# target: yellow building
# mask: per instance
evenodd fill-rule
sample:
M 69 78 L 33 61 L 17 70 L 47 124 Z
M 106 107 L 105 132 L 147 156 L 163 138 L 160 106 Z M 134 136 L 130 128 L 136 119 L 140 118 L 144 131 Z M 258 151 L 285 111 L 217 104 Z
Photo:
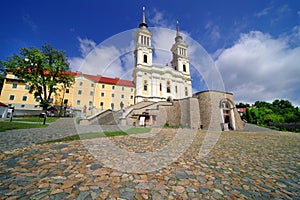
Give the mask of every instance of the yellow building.
M 134 104 L 134 97 L 135 87 L 132 81 L 117 79 L 119 78 L 110 78 L 101 76 L 97 76 L 85 74 L 78 72 L 72 73 L 75 77 L 75 83 L 69 88 L 64 88 L 60 85 L 57 85 L 56 94 L 53 94 L 52 101 L 53 106 L 59 110 L 62 109 L 66 109 L 71 112 L 74 110 L 85 113 L 89 115 L 104 109 L 120 110 L 122 106 L 126 107 Z M 29 93 L 29 85 L 16 77 L 12 74 L 7 74 L 5 79 L 0 98 L 0 101 L 10 106 L 15 106 L 15 114 L 20 115 L 32 115 L 39 114 L 41 111 L 38 98 L 34 98 L 34 95 Z

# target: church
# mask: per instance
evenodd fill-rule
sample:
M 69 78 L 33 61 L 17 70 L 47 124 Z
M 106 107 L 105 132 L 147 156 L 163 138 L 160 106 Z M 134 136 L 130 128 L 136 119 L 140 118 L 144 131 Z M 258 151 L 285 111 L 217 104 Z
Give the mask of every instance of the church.
M 133 79 L 136 87 L 135 104 L 144 101 L 151 101 L 155 102 L 164 101 L 171 101 L 177 99 L 183 99 L 192 96 L 192 85 L 189 66 L 189 59 L 187 53 L 188 45 L 183 40 L 182 36 L 180 35 L 178 23 L 177 24 L 177 30 L 174 44 L 171 49 L 171 51 L 173 58 L 171 62 L 171 66 L 156 66 L 152 64 L 153 56 L 153 48 L 151 45 L 152 34 L 148 28 L 145 17 L 145 10 L 143 7 L 142 21 L 139 25 L 134 38 L 136 45 L 134 52 L 134 66 Z

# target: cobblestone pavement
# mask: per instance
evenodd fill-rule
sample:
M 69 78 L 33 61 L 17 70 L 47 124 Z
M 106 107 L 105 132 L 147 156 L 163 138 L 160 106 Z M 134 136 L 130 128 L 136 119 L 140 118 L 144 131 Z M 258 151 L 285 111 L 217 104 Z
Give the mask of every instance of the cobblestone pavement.
M 300 199 L 300 135 L 293 133 L 270 132 L 258 133 L 246 133 L 228 132 L 222 133 L 217 143 L 207 157 L 198 157 L 199 150 L 206 133 L 201 131 L 196 134 L 190 147 L 177 159 L 168 165 L 149 172 L 129 173 L 109 168 L 97 159 L 96 150 L 92 155 L 82 141 L 75 141 L 59 143 L 44 144 L 4 151 L 0 155 L 0 199 L 142 199 L 153 199 L 157 200 L 164 199 Z M 109 138 L 114 145 L 129 152 L 142 153 L 156 151 L 163 148 L 175 138 L 176 131 L 164 128 L 161 132 L 145 134 L 141 137 L 126 136 Z M 91 143 L 101 145 L 107 142 L 107 138 L 90 139 Z M 179 148 L 181 144 L 179 140 L 178 144 Z M 143 163 L 132 163 L 137 165 Z
M 124 130 L 128 129 L 130 127 L 106 126 L 93 125 L 87 126 L 83 126 L 75 125 L 74 118 L 59 118 L 56 122 L 50 123 L 48 127 L 43 128 L 21 129 L 13 130 L 9 130 L 4 132 L 0 132 L 0 151 L 24 147 L 37 143 L 65 137 L 67 136 L 74 135 L 80 133 L 96 132 L 109 131 L 113 131 L 121 129 Z

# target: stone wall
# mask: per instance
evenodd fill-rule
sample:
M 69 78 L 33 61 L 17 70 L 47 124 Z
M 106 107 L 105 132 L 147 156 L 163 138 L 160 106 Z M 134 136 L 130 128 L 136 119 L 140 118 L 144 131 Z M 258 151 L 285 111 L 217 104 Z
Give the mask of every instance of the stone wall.
M 201 120 L 201 127 L 206 130 L 213 130 L 217 131 L 221 130 L 223 121 L 222 115 L 223 115 L 221 108 L 221 104 L 220 106 L 222 100 L 227 100 L 232 106 L 234 118 L 235 123 L 235 130 L 239 130 L 243 129 L 244 125 L 238 113 L 236 107 L 235 109 L 235 104 L 232 93 L 227 93 L 216 91 L 205 91 L 194 94 L 194 95 L 198 100 L 200 112 Z

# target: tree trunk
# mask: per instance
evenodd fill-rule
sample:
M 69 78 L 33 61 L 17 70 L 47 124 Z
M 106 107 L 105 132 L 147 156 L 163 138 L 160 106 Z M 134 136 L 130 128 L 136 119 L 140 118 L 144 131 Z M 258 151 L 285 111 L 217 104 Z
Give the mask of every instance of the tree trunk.
M 44 117 L 43 124 L 44 126 L 46 124 L 47 112 L 47 108 L 43 108 L 44 113 Z

